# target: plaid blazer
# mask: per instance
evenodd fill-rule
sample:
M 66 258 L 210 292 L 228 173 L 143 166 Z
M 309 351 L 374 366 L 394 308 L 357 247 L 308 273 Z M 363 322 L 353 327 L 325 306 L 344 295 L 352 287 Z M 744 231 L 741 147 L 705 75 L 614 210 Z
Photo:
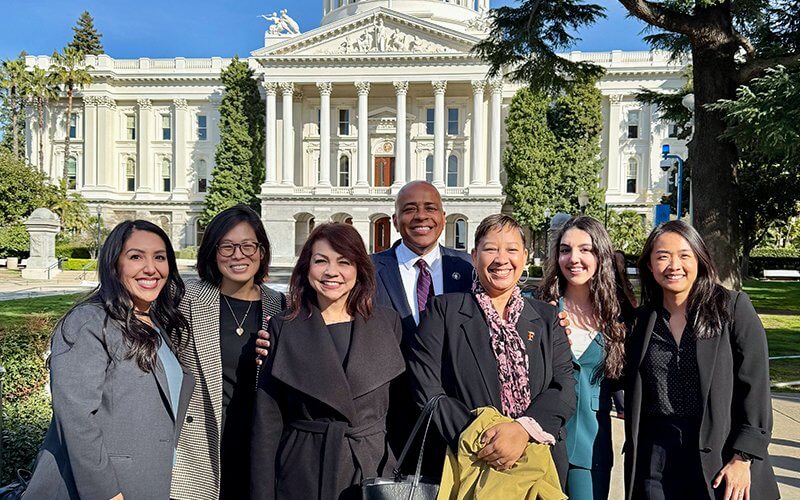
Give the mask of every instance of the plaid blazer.
M 220 492 L 220 452 L 222 412 L 222 368 L 219 338 L 220 292 L 217 286 L 201 280 L 187 282 L 185 295 L 179 308 L 189 323 L 189 333 L 184 335 L 187 340 L 181 351 L 181 361 L 194 375 L 196 382 L 189 404 L 184 424 L 179 438 L 171 485 L 171 498 L 178 500 L 218 500 Z M 269 318 L 286 308 L 286 297 L 262 284 L 262 328 L 266 330 Z

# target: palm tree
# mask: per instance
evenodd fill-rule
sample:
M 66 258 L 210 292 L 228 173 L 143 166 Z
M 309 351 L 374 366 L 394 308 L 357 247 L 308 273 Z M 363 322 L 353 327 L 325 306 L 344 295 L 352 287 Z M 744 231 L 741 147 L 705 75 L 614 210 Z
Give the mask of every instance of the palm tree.
M 21 157 L 19 149 L 20 139 L 19 121 L 23 106 L 24 98 L 27 92 L 26 86 L 27 82 L 24 58 L 22 53 L 18 59 L 3 61 L 0 67 L 0 89 L 5 90 L 5 99 L 6 107 L 10 113 L 10 117 L 12 128 L 12 141 L 13 154 L 16 159 Z
M 66 182 L 68 175 L 68 168 L 70 144 L 70 135 L 69 131 L 70 127 L 72 111 L 73 97 L 75 89 L 80 89 L 87 85 L 91 84 L 92 78 L 89 72 L 93 67 L 85 64 L 85 57 L 83 52 L 69 46 L 63 48 L 63 53 L 54 52 L 52 59 L 52 64 L 50 71 L 57 83 L 63 86 L 67 93 L 68 105 L 66 119 L 66 126 L 65 149 L 62 179 Z
M 44 154 L 43 147 L 44 125 L 44 107 L 47 102 L 58 97 L 58 88 L 52 76 L 42 68 L 34 67 L 27 75 L 28 85 L 27 83 L 28 97 L 35 104 L 38 115 L 38 140 L 39 162 L 38 166 L 40 171 L 44 173 Z

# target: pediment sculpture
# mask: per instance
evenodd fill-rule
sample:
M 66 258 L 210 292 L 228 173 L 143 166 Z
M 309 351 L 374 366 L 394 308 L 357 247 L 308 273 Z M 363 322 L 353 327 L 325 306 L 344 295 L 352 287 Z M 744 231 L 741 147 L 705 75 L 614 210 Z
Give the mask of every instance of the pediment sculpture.
M 398 28 L 391 28 L 386 26 L 382 18 L 376 16 L 373 23 L 364 27 L 362 31 L 349 34 L 342 39 L 333 47 L 328 47 L 321 52 L 328 54 L 352 54 L 375 53 L 407 52 L 426 53 L 439 53 L 452 51 L 447 47 L 424 39 L 417 35 L 413 35 L 402 31 Z
M 278 35 L 282 34 L 295 35 L 300 34 L 300 31 L 298 23 L 288 15 L 286 9 L 282 9 L 279 14 L 275 12 L 268 16 L 263 14 L 259 16 L 269 22 L 271 21 L 273 24 L 269 26 L 268 31 L 269 35 Z

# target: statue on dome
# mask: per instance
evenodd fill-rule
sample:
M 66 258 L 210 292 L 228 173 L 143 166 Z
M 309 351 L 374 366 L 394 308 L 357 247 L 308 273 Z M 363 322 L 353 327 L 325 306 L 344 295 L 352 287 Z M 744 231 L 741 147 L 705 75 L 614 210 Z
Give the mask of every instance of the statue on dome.
M 281 19 L 285 25 L 287 30 L 291 34 L 299 34 L 300 32 L 299 26 L 297 22 L 287 14 L 287 9 L 282 9 L 280 12 Z
M 268 29 L 268 33 L 272 35 L 277 35 L 284 31 L 288 30 L 287 26 L 283 22 L 276 12 L 274 12 L 269 16 L 263 14 L 259 16 L 269 22 L 273 23 Z

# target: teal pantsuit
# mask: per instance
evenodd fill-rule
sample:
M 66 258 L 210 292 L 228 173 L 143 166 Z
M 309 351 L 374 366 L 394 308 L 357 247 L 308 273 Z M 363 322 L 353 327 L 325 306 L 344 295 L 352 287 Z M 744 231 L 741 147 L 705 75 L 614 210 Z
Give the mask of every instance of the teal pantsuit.
M 603 335 L 598 332 L 580 358 L 573 357 L 574 375 L 576 379 L 577 405 L 576 413 L 566 424 L 567 436 L 566 440 L 569 463 L 569 470 L 567 480 L 567 495 L 572 500 L 604 500 L 608 498 L 611 468 L 613 464 L 613 456 L 610 415 L 612 390 L 603 375 L 604 355 Z

